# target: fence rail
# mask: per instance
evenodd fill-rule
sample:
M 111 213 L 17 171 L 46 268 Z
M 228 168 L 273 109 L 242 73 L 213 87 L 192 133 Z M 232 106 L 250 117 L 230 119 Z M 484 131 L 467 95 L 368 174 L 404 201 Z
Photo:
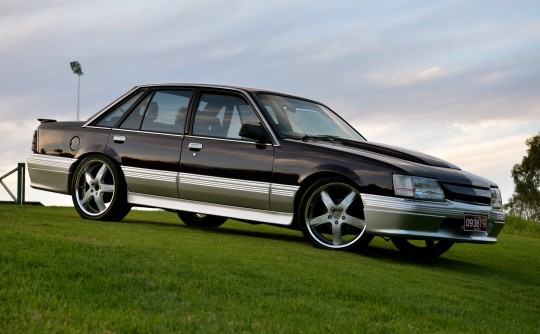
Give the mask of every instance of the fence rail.
M 18 163 L 18 167 L 14 169 L 0 177 L 0 183 L 6 190 L 12 198 L 17 205 L 23 205 L 25 202 L 25 163 Z M 16 172 L 17 172 L 17 196 L 14 195 L 3 181 L 7 177 Z

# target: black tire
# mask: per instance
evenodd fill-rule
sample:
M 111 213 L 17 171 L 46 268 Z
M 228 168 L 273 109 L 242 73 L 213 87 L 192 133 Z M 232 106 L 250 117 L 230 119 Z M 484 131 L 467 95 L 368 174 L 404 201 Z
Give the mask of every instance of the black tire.
M 401 251 L 407 254 L 416 256 L 427 257 L 437 257 L 441 255 L 447 251 L 453 246 L 453 242 L 445 240 L 412 240 L 404 238 L 391 238 L 393 244 Z
M 356 188 L 343 180 L 336 178 L 326 178 L 318 181 L 309 187 L 302 197 L 297 213 L 297 218 L 303 235 L 314 247 L 330 250 L 357 250 L 365 246 L 372 240 L 373 236 L 365 233 L 366 227 L 361 196 Z
M 176 211 L 179 217 L 186 225 L 193 226 L 209 228 L 216 228 L 220 226 L 226 222 L 228 218 L 219 216 L 208 215 L 183 211 Z
M 75 171 L 72 181 L 72 199 L 76 210 L 82 218 L 91 220 L 112 221 L 121 221 L 127 214 L 132 207 L 127 203 L 127 189 L 125 181 L 122 175 L 112 160 L 104 156 L 90 156 L 83 159 Z

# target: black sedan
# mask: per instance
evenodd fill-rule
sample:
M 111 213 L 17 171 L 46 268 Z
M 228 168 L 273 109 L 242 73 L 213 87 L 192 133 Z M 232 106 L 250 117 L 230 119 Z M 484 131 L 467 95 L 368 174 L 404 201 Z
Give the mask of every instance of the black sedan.
M 400 250 L 413 254 L 436 256 L 446 252 L 455 242 L 494 243 L 505 222 L 500 191 L 495 183 L 469 173 L 448 162 L 422 153 L 367 141 L 363 136 L 325 105 L 312 100 L 264 90 L 212 85 L 169 84 L 138 86 L 84 122 L 59 122 L 49 119 L 40 119 L 41 123 L 34 135 L 28 168 L 33 188 L 71 195 L 77 212 L 85 219 L 121 221 L 133 206 L 153 207 L 176 211 L 185 224 L 216 228 L 230 218 L 252 223 L 264 223 L 299 229 L 313 245 L 324 249 L 351 250 L 366 245 L 375 236 L 389 237 Z

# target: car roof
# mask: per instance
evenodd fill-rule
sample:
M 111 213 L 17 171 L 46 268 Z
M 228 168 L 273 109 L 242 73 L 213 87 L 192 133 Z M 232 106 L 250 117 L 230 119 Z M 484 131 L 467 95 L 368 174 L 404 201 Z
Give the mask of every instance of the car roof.
M 263 89 L 248 87 L 229 85 L 211 84 L 189 83 L 161 83 L 159 84 L 148 84 L 138 85 L 134 88 L 144 88 L 167 87 L 186 87 L 209 88 L 214 88 L 225 89 L 240 90 L 255 93 L 265 92 L 283 95 L 290 95 L 280 92 Z
M 239 86 L 231 85 L 211 84 L 191 83 L 156 83 L 152 84 L 144 84 L 135 86 L 133 90 L 141 88 L 173 87 L 192 88 L 210 88 L 240 91 L 255 94 L 260 93 L 264 93 L 283 96 L 311 102 L 318 104 L 324 105 L 328 108 L 325 104 L 313 99 L 308 98 L 293 94 L 276 91 L 265 89 L 256 88 Z

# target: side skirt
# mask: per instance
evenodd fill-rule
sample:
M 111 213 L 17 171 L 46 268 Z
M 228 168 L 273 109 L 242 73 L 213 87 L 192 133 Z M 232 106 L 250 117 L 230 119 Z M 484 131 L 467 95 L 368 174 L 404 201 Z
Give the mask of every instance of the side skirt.
M 290 213 L 271 211 L 260 210 L 256 209 L 237 207 L 219 204 L 215 204 L 165 197 L 137 193 L 129 192 L 127 200 L 130 204 L 154 207 L 159 208 L 191 212 L 228 217 L 244 220 L 280 225 L 291 225 L 293 221 L 294 213 Z

